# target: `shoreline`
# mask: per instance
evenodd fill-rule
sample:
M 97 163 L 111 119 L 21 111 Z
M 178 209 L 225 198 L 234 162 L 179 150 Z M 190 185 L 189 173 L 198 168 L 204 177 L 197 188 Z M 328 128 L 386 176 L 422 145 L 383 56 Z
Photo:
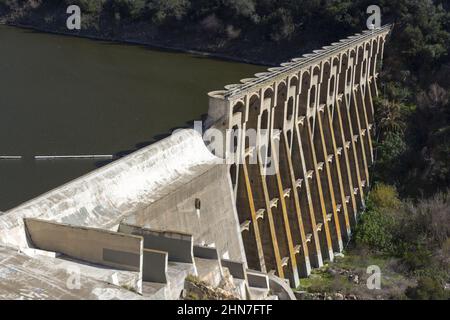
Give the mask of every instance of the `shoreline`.
M 36 26 L 16 23 L 0 21 L 0 25 L 28 30 L 62 36 L 73 37 L 97 41 L 105 41 L 127 45 L 144 46 L 155 50 L 176 52 L 190 54 L 202 57 L 221 60 L 230 62 L 243 63 L 261 66 L 272 67 L 280 66 L 278 64 L 270 63 L 266 61 L 252 60 L 224 54 L 203 51 L 176 46 L 170 46 L 154 42 L 152 43 L 144 41 L 122 39 L 107 37 L 103 37 L 99 35 L 87 34 L 80 34 L 58 31 Z

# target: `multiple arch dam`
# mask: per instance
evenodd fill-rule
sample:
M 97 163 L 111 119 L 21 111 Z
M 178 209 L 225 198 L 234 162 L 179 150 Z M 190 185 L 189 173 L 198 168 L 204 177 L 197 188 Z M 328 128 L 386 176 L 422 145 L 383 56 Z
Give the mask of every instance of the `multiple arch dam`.
M 369 169 L 374 160 L 371 137 L 374 131 L 374 97 L 378 96 L 377 80 L 390 25 L 352 36 L 240 82 L 209 93 L 207 132 L 217 131 L 224 133 L 226 148 L 212 154 L 212 138 L 191 129 L 181 130 L 166 138 L 38 197 L 0 215 L 0 274 L 11 274 L 10 280 L 0 284 L 0 298 L 34 298 L 126 298 L 171 299 L 181 297 L 185 277 L 191 273 L 215 285 L 231 275 L 236 294 L 242 298 L 264 298 L 275 293 L 280 299 L 293 296 L 281 278 L 288 279 L 290 287 L 297 287 L 300 279 L 343 250 L 365 205 L 364 199 L 370 185 Z M 68 267 L 82 269 L 85 287 L 75 293 L 64 287 Z M 249 132 L 257 133 L 252 141 Z
M 308 276 L 312 267 L 322 267 L 324 259 L 333 260 L 335 252 L 341 252 L 345 243 L 350 237 L 360 212 L 364 209 L 364 198 L 370 184 L 369 169 L 374 160 L 372 137 L 374 130 L 374 98 L 378 95 L 377 80 L 386 38 L 390 30 L 390 25 L 379 29 L 352 36 L 275 68 L 270 68 L 268 72 L 257 74 L 255 78 L 241 80 L 241 83 L 227 86 L 223 91 L 210 92 L 209 114 L 213 123 L 220 122 L 224 128 L 238 132 L 235 150 L 228 150 L 227 157 L 234 159 L 230 171 L 240 224 L 244 226 L 242 236 L 249 267 L 290 279 L 293 286 L 297 285 L 300 277 Z M 259 140 L 264 142 L 251 145 L 245 134 L 250 128 L 256 130 Z M 265 159 L 270 157 L 277 169 L 274 175 L 266 174 Z M 256 152 L 257 163 L 250 163 L 249 159 Z

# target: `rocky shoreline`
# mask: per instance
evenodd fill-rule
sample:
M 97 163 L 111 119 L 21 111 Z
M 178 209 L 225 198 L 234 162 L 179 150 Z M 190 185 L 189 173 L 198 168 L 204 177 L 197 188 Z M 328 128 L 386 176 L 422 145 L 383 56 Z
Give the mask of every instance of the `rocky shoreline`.
M 57 31 L 41 26 L 29 25 L 21 23 L 9 22 L 0 21 L 0 25 L 32 30 L 46 33 L 64 36 L 68 36 L 88 39 L 98 41 L 107 41 L 120 43 L 126 45 L 142 45 L 157 50 L 161 50 L 185 53 L 200 56 L 216 59 L 251 64 L 268 66 L 277 66 L 277 63 L 236 57 L 236 56 L 198 50 L 192 49 L 186 47 L 165 45 L 157 42 L 145 41 L 141 41 L 133 39 L 110 37 L 106 35 L 85 33 L 77 33 Z
M 255 28 L 246 30 L 244 25 L 235 25 L 239 32 L 231 33 L 227 31 L 217 32 L 205 25 L 204 21 L 192 21 L 188 19 L 186 23 L 170 26 L 163 26 L 155 24 L 150 21 L 112 16 L 110 12 L 91 13 L 91 12 L 82 13 L 81 22 L 81 30 L 67 30 L 66 21 L 68 17 L 64 3 L 56 4 L 39 0 L 31 0 L 27 2 L 13 2 L 7 6 L 0 3 L 0 24 L 14 26 L 49 33 L 93 39 L 93 40 L 110 41 L 133 45 L 142 45 L 157 49 L 181 52 L 220 59 L 259 65 L 276 66 L 294 57 L 298 57 L 319 47 L 330 43 L 326 33 L 322 34 L 312 33 L 306 30 L 300 31 L 294 38 L 275 42 L 267 38 L 264 30 Z
M 231 61 L 258 65 L 275 66 L 288 58 L 278 58 L 272 54 L 265 54 L 265 44 L 258 47 L 252 45 L 255 39 L 245 44 L 245 40 L 228 41 L 227 45 L 223 45 L 219 39 L 213 38 L 201 31 L 201 27 L 197 25 L 186 26 L 185 30 L 162 30 L 148 22 L 118 21 L 104 19 L 87 13 L 82 19 L 82 30 L 67 30 L 66 25 L 67 15 L 62 7 L 48 8 L 35 8 L 28 3 L 22 6 L 14 7 L 7 10 L 0 6 L 0 25 L 5 25 L 33 30 L 47 33 L 85 38 L 100 41 L 108 41 L 131 45 L 140 45 L 160 50 L 180 52 L 201 56 Z M 249 51 L 249 46 L 254 47 Z

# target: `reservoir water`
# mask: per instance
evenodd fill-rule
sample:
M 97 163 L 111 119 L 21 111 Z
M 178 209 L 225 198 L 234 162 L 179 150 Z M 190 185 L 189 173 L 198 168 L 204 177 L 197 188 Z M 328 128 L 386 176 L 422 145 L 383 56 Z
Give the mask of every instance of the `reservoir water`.
M 190 121 L 198 119 L 208 111 L 207 91 L 222 89 L 225 84 L 235 83 L 265 69 L 261 66 L 225 61 L 188 54 L 157 50 L 142 46 L 128 45 L 41 33 L 30 30 L 0 26 L 0 156 L 24 156 L 21 160 L 0 160 L 0 211 L 4 211 L 88 172 L 107 162 L 97 159 L 78 159 L 34 160 L 35 155 L 49 155 L 123 154 L 149 144 L 169 133 L 170 129 L 186 125 Z

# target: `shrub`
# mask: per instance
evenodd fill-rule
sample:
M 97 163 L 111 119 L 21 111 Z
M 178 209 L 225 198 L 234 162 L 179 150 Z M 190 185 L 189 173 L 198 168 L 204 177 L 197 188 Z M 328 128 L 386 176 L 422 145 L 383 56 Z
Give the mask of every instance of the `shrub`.
M 99 13 L 102 9 L 103 5 L 106 0 L 65 0 L 66 5 L 78 5 L 80 8 L 82 12 L 95 13 Z
M 186 15 L 191 4 L 189 0 L 150 0 L 147 5 L 152 13 L 152 21 L 157 24 L 162 24 L 170 20 L 180 20 Z
M 146 0 L 108 0 L 109 11 L 114 15 L 118 14 L 124 17 L 130 17 L 134 19 L 140 18 L 142 13 L 146 7 Z
M 402 203 L 399 198 L 396 188 L 393 186 L 381 183 L 376 185 L 373 189 L 370 194 L 369 199 L 377 209 L 388 212 L 391 212 L 400 210 L 402 206 Z
M 398 173 L 401 171 L 403 162 L 402 161 L 403 156 L 407 149 L 407 146 L 404 139 L 404 134 L 401 132 L 387 132 L 385 135 L 383 140 L 375 145 L 377 157 L 375 166 L 376 168 L 375 177 L 380 180 L 391 183 L 398 183 L 401 177 Z
M 442 283 L 438 280 L 434 278 L 427 276 L 419 278 L 418 283 L 416 287 L 408 287 L 405 292 L 408 298 L 416 300 L 444 300 L 449 298 L 449 294 L 445 290 Z
M 441 247 L 447 240 L 450 234 L 450 204 L 447 200 L 449 195 L 445 194 L 436 194 L 433 198 L 421 200 L 416 204 L 410 203 L 405 207 L 406 213 L 401 231 L 402 240 L 410 243 L 422 238 L 427 240 L 427 247 Z
M 394 250 L 393 243 L 393 237 L 391 231 L 393 227 L 394 221 L 391 217 L 373 208 L 369 208 L 361 218 L 356 230 L 356 235 L 355 239 L 358 246 L 366 246 L 373 250 L 388 253 L 392 252 Z
M 403 246 L 403 252 L 400 250 L 398 250 L 402 257 L 402 262 L 409 272 L 414 273 L 420 273 L 427 268 L 431 268 L 432 262 L 432 253 L 426 248 L 423 245 L 419 244 L 417 245 L 411 245 Z
M 362 215 L 356 230 L 356 244 L 366 246 L 372 250 L 379 251 L 386 253 L 391 253 L 395 251 L 394 240 L 395 231 L 402 216 L 402 203 L 399 199 L 395 187 L 383 184 L 378 184 L 372 190 L 367 200 L 367 207 L 366 212 Z

